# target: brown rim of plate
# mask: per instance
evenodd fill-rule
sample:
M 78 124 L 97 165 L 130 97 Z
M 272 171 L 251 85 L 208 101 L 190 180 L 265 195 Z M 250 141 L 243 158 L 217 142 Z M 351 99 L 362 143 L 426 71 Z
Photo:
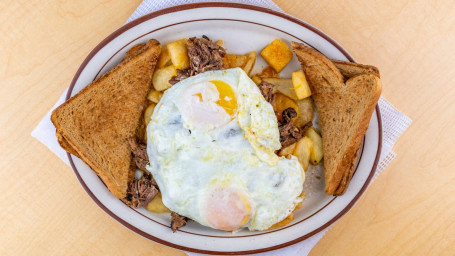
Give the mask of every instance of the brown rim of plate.
M 253 254 L 275 250 L 295 244 L 308 238 L 330 226 L 340 218 L 353 207 L 355 203 L 365 191 L 373 177 L 378 164 L 382 146 L 382 122 L 378 105 L 377 104 L 376 111 L 378 126 L 378 147 L 375 159 L 370 173 L 362 187 L 347 206 L 335 216 L 326 223 L 313 231 L 293 240 L 274 246 L 259 249 L 243 251 L 213 251 L 191 248 L 174 244 L 151 235 L 133 226 L 122 219 L 109 210 L 106 206 L 101 203 L 87 186 L 81 177 L 69 153 L 67 155 L 74 173 L 82 186 L 95 203 L 114 219 L 126 227 L 138 234 L 149 239 L 167 246 L 190 252 L 219 255 Z M 319 35 L 335 47 L 351 62 L 355 62 L 354 58 L 339 44 L 327 35 L 318 29 L 307 23 L 289 15 L 261 7 L 250 5 L 235 3 L 205 2 L 207 3 L 195 3 L 176 6 L 164 9 L 148 14 L 130 22 L 121 27 L 112 33 L 96 46 L 89 54 L 78 69 L 72 80 L 66 96 L 66 100 L 71 97 L 71 93 L 81 73 L 93 56 L 107 44 L 121 34 L 131 28 L 150 19 L 166 14 L 191 9 L 214 7 L 221 7 L 243 9 L 251 10 L 277 16 L 297 24 Z

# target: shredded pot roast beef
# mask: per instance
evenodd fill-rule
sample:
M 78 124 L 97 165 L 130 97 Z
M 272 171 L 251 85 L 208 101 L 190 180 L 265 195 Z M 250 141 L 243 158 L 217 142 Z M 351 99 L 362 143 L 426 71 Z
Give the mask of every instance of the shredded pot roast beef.
M 312 125 L 311 121 L 307 123 L 302 127 L 296 127 L 292 121 L 290 120 L 298 115 L 294 108 L 286 108 L 282 113 L 283 121 L 284 122 L 279 124 L 280 142 L 283 148 L 293 144 L 303 137 L 305 132 L 307 128 L 311 127 Z
M 171 224 L 170 226 L 173 232 L 174 232 L 181 227 L 185 226 L 187 222 L 188 218 L 184 217 L 175 212 L 171 212 Z
M 177 75 L 171 78 L 172 79 L 168 82 L 173 85 L 191 76 L 193 76 L 206 71 L 215 70 L 219 70 L 223 68 L 223 58 L 226 53 L 224 48 L 216 44 L 207 37 L 203 36 L 202 38 L 197 38 L 195 37 L 189 38 L 186 44 L 188 50 L 188 54 L 190 62 L 190 68 L 183 70 L 177 70 Z
M 258 86 L 260 90 L 262 95 L 264 96 L 265 100 L 273 105 L 274 98 L 273 89 L 273 84 L 263 81 L 258 85 Z
M 126 200 L 130 202 L 134 208 L 145 206 L 154 198 L 158 191 L 156 184 L 152 178 L 150 174 L 144 174 L 139 180 L 135 179 L 128 185 Z
M 136 179 L 131 182 L 128 187 L 127 192 L 126 201 L 136 208 L 140 207 L 145 206 L 155 197 L 158 192 L 158 187 L 156 183 L 150 174 L 144 173 L 142 177 L 138 180 Z M 131 137 L 128 141 L 130 145 L 134 160 L 136 164 L 137 168 L 146 171 L 146 167 L 149 163 L 148 157 L 145 144 L 139 143 L 135 137 Z M 171 216 L 171 227 L 174 232 L 179 228 L 187 224 L 187 218 L 180 215 L 172 211 Z
M 193 75 L 201 73 L 206 71 L 213 70 L 219 70 L 223 68 L 223 61 L 222 59 L 226 53 L 224 48 L 216 44 L 207 37 L 203 35 L 203 38 L 198 38 L 194 37 L 190 38 L 187 42 L 187 46 L 190 63 L 190 68 L 195 73 L 191 75 Z
M 135 162 L 138 169 L 145 171 L 146 167 L 149 163 L 149 161 L 146 149 L 146 145 L 138 142 L 135 137 L 131 137 L 128 141 L 133 155 L 133 158 Z
M 189 69 L 182 70 L 178 69 L 177 72 L 176 76 L 173 76 L 169 81 L 169 83 L 173 85 L 191 76 L 191 70 Z
M 280 142 L 283 148 L 291 145 L 296 142 L 301 138 L 302 138 L 307 128 L 311 127 L 312 123 L 311 121 L 307 123 L 302 127 L 296 127 L 291 119 L 297 116 L 296 110 L 292 108 L 287 108 L 282 112 L 283 122 L 279 124 Z M 266 101 L 267 101 L 273 105 L 274 103 L 274 95 L 273 84 L 263 81 L 258 85 L 260 90 Z

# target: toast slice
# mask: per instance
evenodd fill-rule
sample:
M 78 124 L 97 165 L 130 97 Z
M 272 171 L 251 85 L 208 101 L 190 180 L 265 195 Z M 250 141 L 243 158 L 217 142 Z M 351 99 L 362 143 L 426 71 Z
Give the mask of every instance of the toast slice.
M 56 132 L 56 136 L 60 145 L 65 151 L 78 157 L 80 157 L 77 153 L 66 140 L 60 132 L 58 129 Z M 128 58 L 138 53 L 138 51 L 142 49 L 145 45 L 146 44 L 137 44 L 127 51 L 122 61 L 124 61 Z M 144 138 L 145 128 L 142 126 L 146 126 L 144 122 L 141 123 L 139 127 L 136 134 L 137 138 Z
M 380 78 L 380 74 L 378 69 L 374 66 L 355 63 L 343 61 L 336 60 L 332 60 L 333 63 L 338 69 L 343 76 L 346 82 L 347 78 L 348 79 L 357 75 L 364 74 L 368 73 L 369 74 L 375 75 L 376 77 Z
M 325 193 L 332 195 L 341 195 L 345 192 L 353 174 L 359 151 L 362 141 L 368 127 L 370 119 L 381 93 L 382 85 L 379 77 L 369 73 L 364 73 L 353 76 L 345 82 L 342 74 L 332 62 L 319 52 L 296 42 L 291 43 L 297 57 L 308 80 L 319 116 L 323 143 L 325 178 Z
M 134 169 L 128 138 L 136 135 L 146 104 L 146 97 L 151 87 L 152 75 L 161 50 L 160 42 L 152 39 L 140 50 L 128 57 L 114 68 L 103 75 L 53 111 L 51 120 L 56 128 L 59 141 L 64 149 L 77 155 L 94 170 L 114 196 L 121 198 L 125 197 L 128 183 L 134 176 Z

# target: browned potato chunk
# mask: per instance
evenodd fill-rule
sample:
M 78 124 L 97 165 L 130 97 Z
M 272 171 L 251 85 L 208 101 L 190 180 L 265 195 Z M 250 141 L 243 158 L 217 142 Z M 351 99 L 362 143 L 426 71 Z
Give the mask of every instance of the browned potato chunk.
M 306 131 L 305 136 L 306 137 L 310 138 L 313 144 L 313 148 L 311 151 L 310 158 L 310 162 L 314 165 L 320 164 L 319 163 L 323 157 L 322 139 L 320 135 L 311 127 Z
M 311 153 L 313 150 L 313 142 L 309 137 L 305 136 L 298 141 L 294 151 L 294 155 L 295 155 L 305 172 L 306 170 L 307 172 L 310 161 L 310 157 Z
M 259 85 L 262 81 L 262 79 L 256 74 L 251 77 L 251 78 L 256 85 Z
M 176 70 L 174 66 L 173 65 L 169 65 L 169 66 L 155 70 L 155 71 L 152 78 L 152 84 L 156 91 L 163 91 L 171 87 L 172 86 L 169 82 L 169 81 L 172 77 L 176 75 Z
M 294 151 L 297 143 L 295 143 L 293 144 L 281 149 L 278 154 L 280 156 L 286 156 L 290 154 L 293 154 Z
M 223 58 L 223 63 L 225 68 L 231 68 L 242 67 L 246 64 L 247 60 L 247 57 L 244 55 L 226 54 Z
M 261 71 L 261 73 L 257 73 L 255 74 L 251 77 L 253 81 L 257 84 L 258 84 L 265 78 L 278 78 L 279 76 L 278 74 L 272 67 L 268 66 Z
M 302 100 L 297 100 L 296 102 L 298 106 L 299 110 L 299 115 L 295 121 L 294 120 L 294 124 L 298 127 L 302 127 L 307 123 L 313 120 L 314 114 L 314 106 L 313 101 L 311 97 L 309 97 Z
M 146 125 L 147 126 L 151 119 L 151 117 L 154 111 L 155 106 L 157 105 L 153 103 L 151 104 L 150 104 L 147 108 L 144 113 L 144 121 Z
M 305 76 L 304 72 L 301 70 L 297 71 L 292 73 L 292 83 L 296 94 L 298 99 L 303 99 L 308 97 L 311 96 L 311 90 Z
M 156 104 L 159 102 L 163 94 L 163 92 L 160 92 L 153 89 L 151 89 L 147 97 L 148 100 Z
M 146 208 L 148 211 L 156 213 L 171 212 L 163 203 L 162 200 L 162 196 L 160 192 L 158 192 L 158 194 L 147 204 Z
M 169 51 L 167 47 L 162 47 L 162 51 L 160 55 L 158 60 L 157 65 L 158 68 L 162 68 L 171 64 L 171 57 L 169 53 Z
M 267 77 L 269 78 L 274 77 L 278 78 L 279 76 L 279 74 L 270 66 L 268 66 L 264 68 L 260 74 L 259 72 L 258 76 L 261 78 L 265 78 Z
M 214 43 L 222 47 L 224 43 L 224 41 L 223 40 L 219 40 Z
M 290 79 L 276 78 L 263 78 L 262 80 L 266 82 L 270 83 L 274 85 L 274 92 L 278 92 L 283 94 L 288 97 L 294 100 L 297 100 L 297 97 L 293 88 L 292 80 Z
M 277 118 L 279 122 L 283 122 L 282 112 L 286 109 L 289 108 L 294 108 L 294 109 L 297 113 L 297 117 L 296 117 L 291 120 L 294 121 L 299 115 L 299 111 L 300 111 L 297 104 L 293 100 L 286 96 L 280 93 L 276 93 L 274 102 L 273 106 L 274 110 L 277 114 Z
M 167 47 L 172 63 L 176 69 L 180 69 L 182 70 L 188 68 L 189 68 L 190 64 L 186 44 L 187 39 L 180 39 L 182 40 L 175 41 L 167 45 Z
M 269 65 L 273 67 L 275 71 L 280 72 L 291 60 L 293 56 L 293 54 L 288 45 L 279 39 L 275 39 L 261 51 L 261 56 L 266 60 Z
M 256 51 L 253 51 L 245 55 L 247 57 L 247 61 L 246 62 L 242 68 L 249 76 L 255 64 L 257 55 Z

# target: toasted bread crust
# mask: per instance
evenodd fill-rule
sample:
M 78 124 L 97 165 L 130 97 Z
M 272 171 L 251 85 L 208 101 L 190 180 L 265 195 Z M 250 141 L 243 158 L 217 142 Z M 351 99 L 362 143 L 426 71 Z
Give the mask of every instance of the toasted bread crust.
M 322 54 L 301 44 L 293 42 L 292 46 L 298 58 L 307 77 L 319 115 L 323 143 L 325 174 L 325 193 L 333 195 L 340 195 L 345 192 L 353 173 L 359 150 L 373 112 L 380 95 L 382 86 L 379 78 L 371 74 L 361 74 L 350 78 L 344 83 L 344 79 L 341 73 L 333 63 Z
M 151 86 L 151 79 L 161 48 L 159 42 L 152 39 L 142 48 L 135 53 L 128 57 L 114 68 L 103 75 L 53 111 L 51 119 L 61 139 L 60 143 L 67 150 L 74 150 L 84 162 L 88 164 L 104 182 L 113 195 L 122 199 L 126 194 L 128 180 L 133 177 L 134 167 L 131 163 L 131 154 L 127 140 L 130 137 L 135 135 L 146 103 L 146 96 Z
M 367 65 L 349 62 L 336 60 L 332 60 L 333 63 L 338 69 L 343 76 L 346 82 L 349 78 L 362 74 L 366 74 L 366 73 L 374 75 L 380 78 L 380 73 L 377 67 L 371 65 Z
M 79 155 L 72 147 L 63 136 L 59 130 L 56 131 L 56 136 L 60 145 L 63 149 L 69 153 L 74 155 L 78 157 L 79 157 Z

